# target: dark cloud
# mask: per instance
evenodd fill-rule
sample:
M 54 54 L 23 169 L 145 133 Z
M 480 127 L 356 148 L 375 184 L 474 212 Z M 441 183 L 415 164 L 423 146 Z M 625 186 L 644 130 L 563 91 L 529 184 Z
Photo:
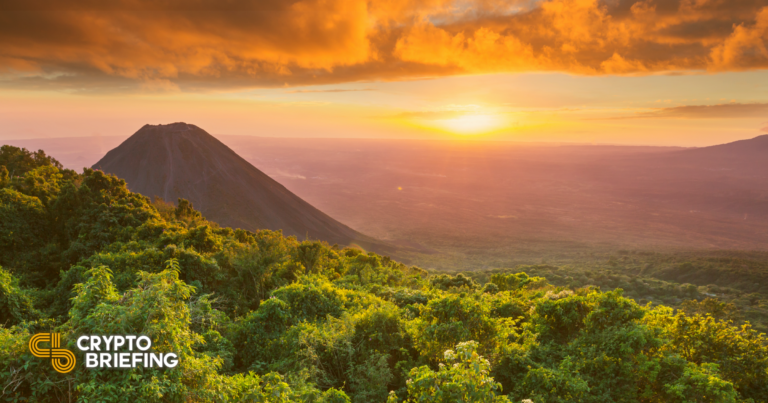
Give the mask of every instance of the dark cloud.
M 178 0 L 77 0 L 65 2 L 50 0 L 4 0 L 0 5 L 0 85 L 5 87 L 58 89 L 89 92 L 151 90 L 215 91 L 242 88 L 329 84 L 373 80 L 399 80 L 471 73 L 530 71 L 561 71 L 579 74 L 646 74 L 655 72 L 720 71 L 768 68 L 768 6 L 764 0 L 515 0 L 399 0 L 371 2 L 360 0 L 198 0 L 194 2 Z

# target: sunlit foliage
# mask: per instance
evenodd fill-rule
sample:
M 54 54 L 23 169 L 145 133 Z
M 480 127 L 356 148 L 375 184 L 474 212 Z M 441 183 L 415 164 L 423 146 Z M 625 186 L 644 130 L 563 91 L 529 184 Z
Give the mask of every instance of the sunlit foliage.
M 359 249 L 333 247 L 319 241 L 283 237 L 280 232 L 222 228 L 208 221 L 183 198 L 176 205 L 130 192 L 123 181 L 91 169 L 79 174 L 63 171 L 54 159 L 18 149 L 2 148 L 0 175 L 0 399 L 12 402 L 225 402 L 518 402 L 528 398 L 532 402 L 767 402 L 768 392 L 768 339 L 742 321 L 734 305 L 698 297 L 696 286 L 674 289 L 688 300 L 680 310 L 637 302 L 618 290 L 608 292 L 576 282 L 562 285 L 566 273 L 552 269 L 552 282 L 541 267 L 466 275 L 432 274 Z M 58 331 L 71 351 L 79 334 L 143 334 L 152 338 L 156 352 L 177 352 L 180 366 L 163 370 L 139 368 L 132 370 L 87 369 L 80 365 L 69 374 L 58 374 L 47 361 L 31 356 L 27 346 L 32 333 Z M 634 280 L 633 291 L 644 287 Z

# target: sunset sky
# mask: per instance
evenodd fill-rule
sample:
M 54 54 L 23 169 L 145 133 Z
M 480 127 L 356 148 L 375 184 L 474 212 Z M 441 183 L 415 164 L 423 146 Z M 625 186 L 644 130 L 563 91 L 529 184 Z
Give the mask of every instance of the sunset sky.
M 146 123 L 190 122 L 214 134 L 302 137 L 369 137 L 459 139 L 702 146 L 768 134 L 768 0 L 628 0 L 464 1 L 418 0 L 372 1 L 177 1 L 72 1 L 65 8 L 57 1 L 6 0 L 0 3 L 0 140 L 49 137 L 130 135 Z

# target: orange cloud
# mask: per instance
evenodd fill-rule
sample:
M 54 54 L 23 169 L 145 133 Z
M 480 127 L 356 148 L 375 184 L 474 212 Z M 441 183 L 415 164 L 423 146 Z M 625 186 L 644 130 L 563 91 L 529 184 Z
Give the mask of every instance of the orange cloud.
M 730 36 L 711 50 L 712 69 L 721 70 L 759 68 L 768 67 L 768 50 L 765 45 L 768 38 L 768 7 L 764 7 L 758 14 L 754 22 L 750 24 L 741 23 L 735 27 Z
M 455 74 L 526 71 L 559 71 L 580 74 L 647 74 L 670 71 L 722 71 L 767 68 L 768 9 L 762 0 L 528 0 L 508 1 L 486 0 L 385 0 L 373 2 L 358 0 L 303 0 L 290 2 L 274 0 L 202 0 L 191 3 L 180 0 L 112 0 L 108 2 L 81 0 L 64 3 L 52 0 L 6 0 L 0 13 L 0 85 L 7 87 L 116 91 L 139 88 L 155 90 L 216 90 L 265 86 L 324 84 L 366 80 L 394 80 Z
M 116 76 L 162 85 L 168 81 L 180 82 L 227 77 L 290 77 L 292 68 L 308 71 L 317 69 L 317 74 L 329 74 L 335 67 L 352 65 L 375 61 L 377 57 L 370 45 L 369 13 L 365 2 L 348 2 L 340 0 L 312 0 L 296 2 L 270 1 L 247 2 L 239 1 L 203 1 L 192 4 L 177 0 L 162 2 L 146 1 L 70 2 L 65 6 L 58 1 L 5 2 L 0 18 L 0 70 L 6 72 L 30 71 L 51 74 L 74 74 Z

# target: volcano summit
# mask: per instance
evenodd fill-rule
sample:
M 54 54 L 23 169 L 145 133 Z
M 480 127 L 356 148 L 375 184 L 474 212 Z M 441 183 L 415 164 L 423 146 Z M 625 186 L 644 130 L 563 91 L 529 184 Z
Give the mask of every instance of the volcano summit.
M 129 189 L 149 197 L 159 196 L 166 200 L 174 201 L 178 198 L 188 199 L 207 218 L 224 226 L 255 231 L 259 229 L 282 230 L 284 234 L 336 243 L 343 246 L 354 244 L 381 253 L 392 252 L 394 247 L 362 234 L 331 218 L 294 194 L 242 158 L 228 147 L 199 127 L 184 123 L 173 123 L 165 125 L 146 125 L 116 148 L 110 151 L 92 167 L 126 180 Z

